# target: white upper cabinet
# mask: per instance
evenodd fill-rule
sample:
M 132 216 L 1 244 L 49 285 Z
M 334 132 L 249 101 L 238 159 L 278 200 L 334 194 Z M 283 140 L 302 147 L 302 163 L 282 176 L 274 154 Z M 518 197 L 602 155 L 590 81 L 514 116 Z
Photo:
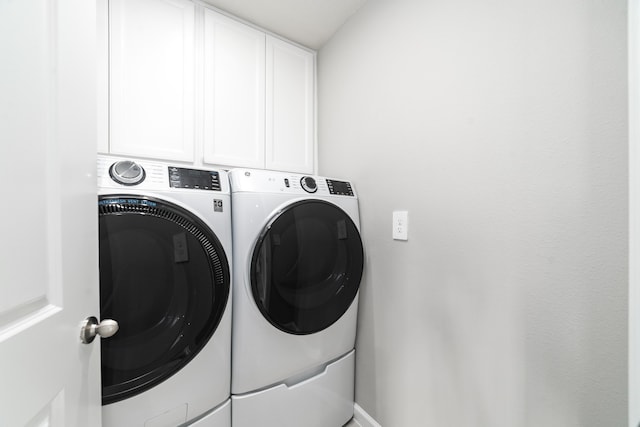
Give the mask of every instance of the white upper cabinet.
M 266 158 L 265 168 L 270 169 L 308 173 L 312 173 L 314 168 L 314 117 L 314 80 L 315 54 L 274 37 L 267 36 L 267 54 L 266 79 L 267 83 Z
M 109 152 L 117 154 L 187 161 L 194 161 L 194 84 L 194 40 L 195 6 L 190 0 L 110 0 L 110 67 Z
M 264 168 L 265 156 L 265 34 L 213 11 L 204 9 L 204 133 L 203 154 L 205 163 L 257 168 Z
M 108 12 L 109 4 L 108 0 L 96 0 L 96 27 L 97 31 L 96 44 L 97 88 L 97 150 L 100 153 L 109 153 L 109 148 L 109 52 L 109 26 Z
M 111 154 L 178 161 L 198 166 L 207 165 L 276 169 L 295 172 L 314 173 L 315 151 L 315 52 L 269 35 L 262 31 L 190 0 L 97 0 L 98 30 L 98 151 Z

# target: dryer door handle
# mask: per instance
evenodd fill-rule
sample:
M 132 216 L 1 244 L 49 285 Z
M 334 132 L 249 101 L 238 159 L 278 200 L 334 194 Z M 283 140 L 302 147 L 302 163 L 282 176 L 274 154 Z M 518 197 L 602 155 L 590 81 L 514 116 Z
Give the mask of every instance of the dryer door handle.
M 119 326 L 117 321 L 110 319 L 106 319 L 98 323 L 97 317 L 91 316 L 82 322 L 80 336 L 81 342 L 85 344 L 92 343 L 97 334 L 103 338 L 108 338 L 114 335 L 119 330 Z

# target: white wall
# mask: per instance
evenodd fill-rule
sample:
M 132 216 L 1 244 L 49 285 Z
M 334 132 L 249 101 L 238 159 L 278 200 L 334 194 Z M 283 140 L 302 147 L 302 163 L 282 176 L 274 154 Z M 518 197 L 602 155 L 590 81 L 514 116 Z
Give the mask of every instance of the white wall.
M 360 197 L 362 229 L 367 255 L 357 342 L 356 401 L 384 427 L 445 426 L 517 427 L 522 426 L 597 427 L 627 424 L 627 239 L 626 0 L 370 0 L 319 53 L 319 173 L 353 179 Z M 397 209 L 409 210 L 409 242 L 391 240 L 391 211 Z

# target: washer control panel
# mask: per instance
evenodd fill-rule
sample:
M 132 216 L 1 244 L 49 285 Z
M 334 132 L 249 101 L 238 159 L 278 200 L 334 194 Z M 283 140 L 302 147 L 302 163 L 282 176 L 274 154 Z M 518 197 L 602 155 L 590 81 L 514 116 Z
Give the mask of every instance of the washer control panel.
M 146 174 L 144 168 L 134 161 L 126 160 L 114 162 L 109 169 L 109 174 L 114 181 L 120 184 L 129 186 L 138 184 L 144 181 Z
M 187 191 L 196 190 L 213 191 L 228 194 L 230 190 L 226 170 L 198 169 L 179 166 L 157 161 L 150 161 L 142 159 L 125 159 L 112 156 L 98 154 L 96 173 L 98 188 L 117 188 L 133 190 L 158 191 L 170 190 Z
M 209 171 L 183 168 L 170 166 L 168 169 L 170 186 L 173 188 L 182 188 L 206 190 L 221 191 L 221 187 L 219 173 L 216 171 Z

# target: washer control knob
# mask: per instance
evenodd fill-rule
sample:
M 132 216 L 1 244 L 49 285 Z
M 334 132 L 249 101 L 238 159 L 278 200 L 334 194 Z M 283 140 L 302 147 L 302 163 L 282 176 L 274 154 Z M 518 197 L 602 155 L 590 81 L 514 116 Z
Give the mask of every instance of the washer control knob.
M 306 176 L 301 178 L 301 185 L 303 189 L 309 193 L 314 193 L 316 192 L 318 188 L 315 179 L 312 177 Z
M 116 182 L 123 185 L 135 185 L 141 183 L 146 177 L 145 171 L 142 166 L 141 166 L 135 162 L 128 160 L 123 160 L 112 164 L 109 170 L 109 173 L 112 179 Z

